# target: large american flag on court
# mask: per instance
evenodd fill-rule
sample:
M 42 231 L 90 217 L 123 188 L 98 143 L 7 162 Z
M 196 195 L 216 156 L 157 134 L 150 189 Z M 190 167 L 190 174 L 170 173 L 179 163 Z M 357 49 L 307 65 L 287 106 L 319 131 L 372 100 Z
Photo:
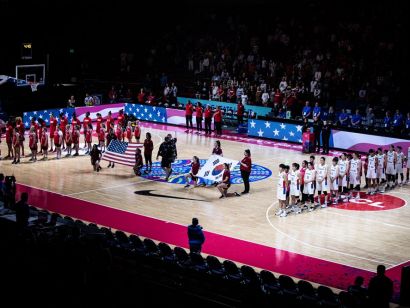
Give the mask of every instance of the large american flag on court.
M 113 162 L 129 166 L 135 166 L 135 154 L 137 148 L 142 148 L 144 144 L 138 143 L 132 143 L 124 142 L 117 140 L 112 140 L 109 145 L 105 152 L 103 153 L 102 158 L 104 160 Z

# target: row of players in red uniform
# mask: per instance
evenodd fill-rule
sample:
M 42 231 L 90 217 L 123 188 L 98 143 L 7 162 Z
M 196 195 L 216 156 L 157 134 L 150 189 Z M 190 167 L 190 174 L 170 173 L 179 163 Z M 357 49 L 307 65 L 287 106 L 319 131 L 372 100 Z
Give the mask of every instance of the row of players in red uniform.
M 88 112 L 82 124 L 75 114 L 74 114 L 70 125 L 67 118 L 64 114 L 60 114 L 60 124 L 52 114 L 50 117 L 50 122 L 49 134 L 47 134 L 47 129 L 45 121 L 41 121 L 37 122 L 35 118 L 31 119 L 29 134 L 29 147 L 31 151 L 31 157 L 30 161 L 37 161 L 37 143 L 40 142 L 40 153 L 44 154 L 44 158 L 47 158 L 47 151 L 57 152 L 57 158 L 61 158 L 61 148 L 67 151 L 67 155 L 71 155 L 72 148 L 77 152 L 73 155 L 77 156 L 79 148 L 81 126 L 83 127 L 84 143 L 84 148 L 87 148 L 86 154 L 88 154 L 91 150 L 93 128 L 91 119 Z M 137 142 L 139 142 L 141 131 L 137 120 L 136 126 L 133 128 L 130 121 L 124 129 L 124 124 L 125 118 L 121 109 L 116 121 L 113 119 L 110 111 L 104 125 L 102 115 L 97 113 L 96 127 L 96 131 L 100 147 L 105 150 L 105 140 L 107 140 L 107 145 L 113 137 L 108 136 L 110 132 L 115 135 L 115 139 L 123 140 L 126 139 L 131 142 L 134 135 Z M 8 146 L 8 154 L 5 158 L 14 159 L 13 163 L 20 163 L 20 156 L 24 156 L 24 136 L 25 128 L 21 118 L 17 117 L 14 125 L 10 120 L 7 124 L 6 133 L 6 142 Z M 49 143 L 51 148 L 48 149 Z M 116 126 L 114 131 L 115 121 Z
M 212 130 L 211 128 L 212 118 L 214 119 L 214 128 L 217 136 L 222 134 L 222 126 L 223 112 L 220 106 L 218 106 L 214 113 L 208 104 L 204 110 L 200 102 L 198 102 L 194 109 L 194 105 L 189 100 L 185 107 L 186 127 L 186 132 L 189 132 L 190 128 L 193 132 L 193 125 L 192 121 L 194 112 L 195 111 L 197 133 L 200 133 L 202 130 L 202 122 L 204 116 L 205 124 L 204 130 L 206 135 L 211 134 Z M 237 106 L 237 110 L 236 112 L 238 120 L 238 124 L 243 124 L 244 106 L 240 101 Z

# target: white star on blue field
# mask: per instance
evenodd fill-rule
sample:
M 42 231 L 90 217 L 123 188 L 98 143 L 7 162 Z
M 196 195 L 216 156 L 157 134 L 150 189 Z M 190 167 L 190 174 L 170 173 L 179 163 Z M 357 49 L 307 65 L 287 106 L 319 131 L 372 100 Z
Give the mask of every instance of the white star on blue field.
M 253 136 L 272 139 L 302 143 L 302 126 L 290 123 L 272 122 L 260 120 L 254 120 L 254 119 L 248 122 L 248 135 Z

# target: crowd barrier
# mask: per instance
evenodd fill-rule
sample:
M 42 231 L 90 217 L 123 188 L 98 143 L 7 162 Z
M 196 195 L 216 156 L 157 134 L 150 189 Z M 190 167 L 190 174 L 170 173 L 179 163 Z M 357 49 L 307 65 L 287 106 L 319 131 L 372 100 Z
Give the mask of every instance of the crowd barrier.
M 83 121 L 86 113 L 90 111 L 90 117 L 94 122 L 97 117 L 97 113 L 100 113 L 105 120 L 110 110 L 114 119 L 122 108 L 126 114 L 132 115 L 136 118 L 141 120 L 174 125 L 185 126 L 185 111 L 177 109 L 146 105 L 125 103 L 103 105 L 86 107 L 53 109 L 24 112 L 23 119 L 26 128 L 29 128 L 31 119 L 35 117 L 38 119 L 42 119 L 48 124 L 51 113 L 59 120 L 59 113 L 64 113 L 70 121 L 74 112 L 75 112 L 79 120 Z M 405 152 L 410 145 L 410 141 L 405 139 L 395 138 L 362 133 L 344 131 L 337 129 L 333 129 L 330 138 L 330 147 L 338 149 L 363 152 L 367 152 L 371 148 L 375 149 L 379 147 L 385 148 L 389 145 L 402 146 Z M 299 143 L 302 143 L 302 127 L 300 124 L 269 120 L 270 121 L 262 120 L 252 119 L 248 121 L 248 136 Z M 226 104 L 228 103 L 215 102 L 219 104 Z M 192 118 L 195 126 L 195 117 Z M 195 102 L 202 100 L 191 100 Z
M 329 145 L 332 148 L 351 151 L 367 152 L 371 149 L 376 149 L 380 147 L 385 149 L 390 145 L 401 146 L 405 152 L 410 146 L 410 140 L 381 136 L 333 129 L 330 136 Z M 302 126 L 299 124 L 289 123 L 278 121 L 254 120 L 250 120 L 248 123 L 248 136 L 264 138 L 291 142 L 302 143 Z

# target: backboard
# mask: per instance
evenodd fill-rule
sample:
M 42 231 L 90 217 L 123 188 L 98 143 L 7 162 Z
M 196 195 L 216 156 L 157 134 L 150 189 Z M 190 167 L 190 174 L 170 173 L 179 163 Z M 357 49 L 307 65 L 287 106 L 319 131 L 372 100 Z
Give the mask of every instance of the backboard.
M 30 65 L 16 65 L 16 72 L 17 86 L 27 86 L 31 84 L 35 84 L 44 85 L 45 83 L 45 64 L 34 64 Z

